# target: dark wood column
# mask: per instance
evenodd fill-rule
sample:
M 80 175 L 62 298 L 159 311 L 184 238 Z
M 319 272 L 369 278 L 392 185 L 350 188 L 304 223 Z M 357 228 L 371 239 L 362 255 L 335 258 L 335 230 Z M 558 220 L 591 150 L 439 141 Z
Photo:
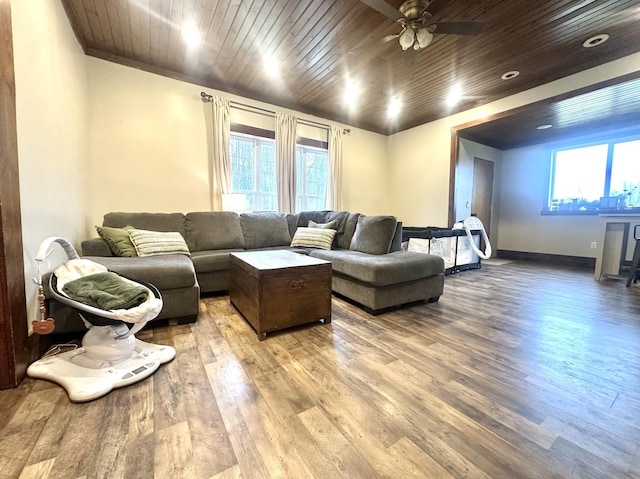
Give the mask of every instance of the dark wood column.
M 0 1 L 0 388 L 16 386 L 24 378 L 30 355 L 27 322 L 21 222 L 17 142 L 15 92 L 11 13 L 10 0 Z

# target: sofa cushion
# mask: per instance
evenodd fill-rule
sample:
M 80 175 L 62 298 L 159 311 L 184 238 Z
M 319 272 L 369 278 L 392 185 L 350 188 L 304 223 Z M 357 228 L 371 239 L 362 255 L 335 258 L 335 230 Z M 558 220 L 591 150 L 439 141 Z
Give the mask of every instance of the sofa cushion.
M 244 238 L 244 247 L 247 249 L 252 249 L 276 246 L 282 246 L 289 245 L 291 241 L 287 220 L 284 214 L 280 213 L 274 213 L 264 212 L 262 213 L 240 213 L 240 221 Z
M 124 257 L 132 257 L 138 255 L 129 235 L 129 230 L 134 228 L 128 225 L 123 228 L 117 228 L 102 226 L 96 226 L 97 233 L 108 245 L 114 255 Z
M 186 237 L 185 220 L 185 216 L 181 213 L 148 213 L 144 212 L 140 213 L 114 212 L 110 212 L 105 215 L 103 219 L 103 226 L 122 228 L 127 225 L 133 226 L 134 228 L 154 231 L 173 232 L 178 232 L 184 237 Z
M 345 249 L 349 249 L 351 241 L 355 232 L 358 220 L 361 215 L 360 213 L 348 213 L 345 218 L 344 225 L 344 230 L 342 234 L 338 236 L 336 240 L 338 248 Z
M 309 253 L 310 256 L 331 261 L 333 273 L 350 277 L 360 282 L 367 283 L 377 286 L 383 286 L 412 281 L 444 273 L 444 260 L 438 256 L 412 252 L 400 251 L 382 255 L 373 255 L 356 251 L 344 250 L 314 250 Z
M 198 274 L 219 271 L 226 271 L 229 267 L 229 253 L 245 251 L 242 249 L 219 249 L 217 250 L 208 250 L 192 252 L 191 258 L 193 262 L 195 269 Z
M 244 238 L 238 214 L 233 212 L 214 211 L 216 212 L 190 212 L 185 215 L 186 239 L 188 245 L 191 252 L 197 251 L 223 249 L 244 248 Z
M 299 227 L 296 232 L 291 244 L 292 247 L 301 247 L 316 248 L 330 250 L 332 247 L 333 240 L 336 233 L 336 229 L 323 228 Z
M 293 237 L 298 226 L 298 214 L 294 213 L 290 213 L 286 214 L 286 220 L 287 220 L 290 237 L 293 238 Z
M 359 217 L 355 231 L 349 249 L 366 253 L 377 255 L 387 254 L 389 252 L 392 240 L 396 230 L 397 222 L 396 218 L 392 216 L 363 216 Z
M 105 257 L 89 256 L 84 258 L 104 265 L 110 270 L 121 274 L 132 279 L 146 282 L 152 284 L 161 290 L 165 290 L 194 287 L 197 283 L 193 262 L 188 256 L 181 254 L 170 254 L 145 257 Z
M 138 255 L 142 257 L 147 256 L 180 253 L 188 255 L 190 254 L 187 244 L 181 234 L 177 232 L 161 232 L 135 229 L 129 230 L 130 237 Z

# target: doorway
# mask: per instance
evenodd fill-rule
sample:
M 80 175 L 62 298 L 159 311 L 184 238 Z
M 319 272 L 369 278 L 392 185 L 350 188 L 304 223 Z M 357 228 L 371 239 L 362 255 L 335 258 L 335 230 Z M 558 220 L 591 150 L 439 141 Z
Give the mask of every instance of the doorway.
M 494 168 L 494 163 L 474 156 L 473 169 L 473 176 L 471 214 L 477 216 L 483 224 L 488 237 L 490 238 L 493 190 Z M 483 250 L 485 245 L 480 245 Z

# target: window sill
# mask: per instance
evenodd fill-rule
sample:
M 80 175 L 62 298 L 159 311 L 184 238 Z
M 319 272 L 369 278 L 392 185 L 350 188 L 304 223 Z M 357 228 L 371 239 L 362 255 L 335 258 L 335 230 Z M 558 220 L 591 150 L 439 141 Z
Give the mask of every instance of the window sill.
M 635 208 L 617 209 L 614 208 L 610 209 L 572 210 L 557 210 L 553 211 L 547 210 L 542 210 L 541 213 L 542 216 L 596 216 L 602 214 L 640 214 L 640 207 L 633 207 Z

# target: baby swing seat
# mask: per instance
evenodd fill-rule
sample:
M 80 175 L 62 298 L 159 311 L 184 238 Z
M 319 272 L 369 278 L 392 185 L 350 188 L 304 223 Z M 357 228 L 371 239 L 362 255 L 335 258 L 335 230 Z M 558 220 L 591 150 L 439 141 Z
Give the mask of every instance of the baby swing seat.
M 161 364 L 171 361 L 177 353 L 173 347 L 148 343 L 139 340 L 133 335 L 159 314 L 162 307 L 162 298 L 157 288 L 150 284 L 119 276 L 125 283 L 130 283 L 132 288 L 146 288 L 148 297 L 142 304 L 128 309 L 106 310 L 73 299 L 63 291 L 56 272 L 69 268 L 74 271 L 88 267 L 106 268 L 88 260 L 80 259 L 73 246 L 64 239 L 53 237 L 45 240 L 41 245 L 36 257 L 39 267 L 36 283 L 41 284 L 40 266 L 50 252 L 49 246 L 56 243 L 63 247 L 69 259 L 50 276 L 49 284 L 51 295 L 56 300 L 77 310 L 88 331 L 82 339 L 82 347 L 37 360 L 28 367 L 27 373 L 30 377 L 48 380 L 58 383 L 66 390 L 70 400 L 76 402 L 89 401 L 105 395 L 113 389 L 130 385 L 148 377 L 156 371 Z M 68 284 L 67 277 L 63 283 Z

